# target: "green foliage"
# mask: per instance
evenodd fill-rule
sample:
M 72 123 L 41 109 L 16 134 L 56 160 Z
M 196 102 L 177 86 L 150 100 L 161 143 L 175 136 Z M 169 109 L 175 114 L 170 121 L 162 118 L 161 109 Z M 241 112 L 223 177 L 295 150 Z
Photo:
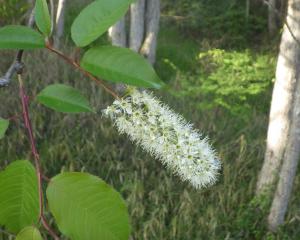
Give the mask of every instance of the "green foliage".
M 177 28 L 168 24 L 162 24 L 160 32 L 158 36 L 157 57 L 155 68 L 159 75 L 163 80 L 165 82 L 171 83 L 174 79 L 178 72 L 194 74 L 198 67 L 198 63 L 195 61 L 199 53 L 200 49 L 200 43 L 196 39 L 188 38 L 180 34 Z
M 130 234 L 129 219 L 125 203 L 118 192 L 117 192 L 103 181 L 96 177 L 86 173 L 74 173 L 63 173 L 53 178 L 50 183 L 47 189 L 47 197 L 50 210 L 54 217 L 58 226 L 62 233 L 74 240 L 91 239 L 116 240 L 127 240 Z
M 6 131 L 9 125 L 9 121 L 4 119 L 0 118 L 0 139 L 4 137 Z
M 182 33 L 189 33 L 197 36 L 202 39 L 207 39 L 215 45 L 215 47 L 241 49 L 252 45 L 261 44 L 262 37 L 267 33 L 267 7 L 265 7 L 261 1 L 250 1 L 250 6 L 249 13 L 246 12 L 246 0 L 166 0 L 164 3 L 164 10 L 169 15 L 173 15 L 181 17 L 176 22 L 181 28 Z
M 148 87 L 159 88 L 163 86 L 163 82 L 159 78 L 154 70 L 147 60 L 140 55 L 127 48 L 122 48 L 111 46 L 104 46 L 92 48 L 86 52 L 81 62 L 81 66 L 85 69 L 98 77 L 114 82 L 120 82 L 132 85 L 143 87 Z
M 171 16 L 179 16 L 183 18 L 181 24 L 185 27 L 191 28 L 194 27 L 198 26 L 202 16 L 200 15 L 204 6 L 211 3 L 209 1 L 205 3 L 204 2 L 203 0 L 166 0 L 162 3 L 164 12 L 168 13 Z M 219 1 L 218 4 L 214 4 L 216 8 L 219 8 L 219 4 L 224 5 L 225 2 L 229 2 L 225 0 Z
M 87 99 L 81 95 L 79 91 L 69 86 L 61 84 L 54 84 L 48 86 L 39 93 L 37 97 L 38 101 L 44 105 L 52 109 L 60 112 L 69 113 L 94 112 L 90 106 Z
M 18 22 L 20 21 L 20 17 L 21 17 L 25 14 L 28 9 L 28 1 L 24 0 L 0 0 L 0 26 L 7 24 L 7 23 Z
M 43 48 L 45 47 L 45 43 L 42 35 L 35 31 L 27 27 L 10 25 L 11 26 L 6 26 L 2 28 L 0 28 L 0 49 L 28 49 Z
M 95 1 L 90 4 L 82 10 L 72 25 L 71 30 L 72 38 L 78 47 L 83 47 L 88 45 L 99 37 L 105 32 L 125 14 L 128 9 L 129 5 L 134 1 L 131 0 L 104 0 L 100 1 Z
M 38 191 L 36 172 L 34 168 L 29 161 L 23 161 L 16 161 L 10 164 L 5 170 L 0 173 L 0 207 L 1 205 L 0 214 L 0 225 L 4 225 L 8 231 L 12 232 L 17 233 L 27 226 L 38 223 L 39 208 Z
M 38 229 L 34 227 L 30 226 L 29 227 L 25 227 L 24 229 L 20 231 L 16 237 L 16 240 L 43 240 L 43 239 Z
M 196 192 L 173 175 L 149 155 L 137 148 L 125 137 L 120 137 L 110 122 L 96 115 L 91 116 L 86 114 L 66 115 L 50 111 L 34 102 L 31 103 L 32 118 L 45 176 L 53 176 L 62 171 L 82 171 L 89 172 L 100 177 L 122 194 L 128 207 L 132 226 L 131 239 L 153 240 L 170 239 L 190 240 L 207 239 L 253 240 L 256 238 L 247 238 L 247 228 L 253 228 L 259 225 L 259 232 L 265 225 L 265 220 L 255 220 L 254 215 L 261 211 L 249 206 L 255 192 L 257 177 L 264 157 L 266 132 L 268 121 L 268 111 L 255 110 L 257 105 L 268 105 L 271 99 L 268 89 L 263 99 L 259 98 L 252 106 L 247 120 L 239 125 L 239 118 L 214 109 L 196 109 L 195 105 L 200 101 L 194 97 L 175 97 L 167 93 L 161 96 L 164 102 L 193 122 L 197 128 L 204 129 L 213 141 L 222 160 L 222 173 L 216 186 L 209 189 Z M 28 69 L 31 69 L 26 85 L 35 94 L 55 79 L 77 88 L 86 96 L 97 110 L 111 104 L 111 99 L 99 88 L 85 81 L 79 81 L 81 74 L 72 70 L 44 51 L 27 52 L 24 60 Z M 298 240 L 300 233 L 298 216 L 300 193 L 300 174 L 295 178 L 295 185 L 283 228 L 273 236 L 273 240 Z M 17 127 L 11 127 L 8 137 L 1 140 L 0 149 L 1 163 L 5 166 L 4 158 L 8 155 L 12 160 L 29 151 L 27 141 L 19 141 L 26 138 L 26 131 Z M 175 51 L 176 40 L 173 35 L 162 32 L 160 42 L 172 42 L 172 52 L 179 59 L 173 62 L 182 73 L 197 76 L 195 72 L 188 73 L 187 62 L 191 61 L 193 66 L 199 66 L 199 61 L 191 60 L 200 50 L 192 51 L 197 45 L 188 46 L 185 40 L 183 50 L 180 46 L 183 42 L 178 38 L 177 51 Z M 15 97 L 15 87 L 1 89 L 0 102 L 5 102 L 5 107 L 0 109 L 2 116 L 11 116 L 20 113 L 19 99 Z M 177 79 L 173 78 L 169 79 L 172 89 L 182 90 L 179 85 L 182 80 L 179 75 Z M 6 58 L 0 58 L 0 70 L 5 71 Z M 0 240 L 9 240 L 5 235 L 0 233 Z M 165 55 L 160 55 L 158 64 L 162 63 Z M 254 216 L 246 224 L 247 214 Z M 236 221 L 243 212 L 244 219 Z M 189 43 L 194 41 L 189 37 Z M 67 52 L 67 46 L 62 51 Z M 180 56 L 184 57 L 180 63 Z M 265 237 L 257 240 L 266 240 Z M 44 61 L 36 61 L 37 58 Z M 268 232 L 264 230 L 266 237 Z
M 265 234 L 267 231 L 267 225 L 265 221 L 270 208 L 272 199 L 268 198 L 264 195 L 259 197 L 254 197 L 248 204 L 242 205 L 237 209 L 237 217 L 232 224 L 232 230 L 236 236 L 242 233 L 245 239 L 264 239 Z
M 196 76 L 188 76 L 180 80 L 180 84 L 183 91 L 174 94 L 178 96 L 189 96 L 200 99 L 196 102 L 196 106 L 201 109 L 210 109 L 220 107 L 240 117 L 247 117 L 253 105 L 257 100 L 258 97 L 262 97 L 266 94 L 266 90 L 270 89 L 275 70 L 275 60 L 271 56 L 266 54 L 256 55 L 247 50 L 242 52 L 219 50 L 221 49 L 213 49 L 206 52 L 200 53 L 198 58 L 199 68 Z M 268 105 L 259 104 L 262 110 L 266 109 Z
M 222 47 L 240 49 L 252 45 L 250 44 L 260 43 L 261 35 L 266 34 L 267 24 L 267 14 L 257 14 L 257 11 L 250 14 L 248 18 L 245 15 L 245 9 L 242 4 L 237 4 L 227 8 L 222 9 L 220 5 L 219 11 L 213 11 L 214 6 L 211 2 L 211 4 L 202 10 L 201 16 L 201 20 L 199 28 L 200 32 L 208 39 L 216 39 L 216 41 L 219 41 L 218 47 Z M 204 31 L 200 29 L 210 29 L 213 28 L 213 31 Z M 260 7 L 258 12 L 261 12 Z
M 132 224 L 132 239 L 178 239 L 182 240 L 201 239 L 225 239 L 298 240 L 300 235 L 298 215 L 300 176 L 296 175 L 295 186 L 284 226 L 276 233 L 268 233 L 265 222 L 266 208 L 252 199 L 254 194 L 257 176 L 264 154 L 265 138 L 268 116 L 268 106 L 270 102 L 270 82 L 274 74 L 274 64 L 273 53 L 266 54 L 255 48 L 245 51 L 242 47 L 253 47 L 253 43 L 261 41 L 260 32 L 266 32 L 267 17 L 256 14 L 266 8 L 253 8 L 247 23 L 244 13 L 244 1 L 236 0 L 165 0 L 162 4 L 168 3 L 174 14 L 179 15 L 183 9 L 185 19 L 162 29 L 159 36 L 157 69 L 161 77 L 169 82 L 175 94 L 161 97 L 175 109 L 182 113 L 201 129 L 206 129 L 216 145 L 223 163 L 223 169 L 221 179 L 218 184 L 208 191 L 196 192 L 180 182 L 149 156 L 134 147 L 124 138 L 118 136 L 112 126 L 101 118 L 82 115 L 63 115 L 49 111 L 33 102 L 31 106 L 33 123 L 38 146 L 42 157 L 42 166 L 46 175 L 51 176 L 60 171 L 72 170 L 92 172 L 111 184 L 125 196 Z M 34 94 L 54 79 L 73 85 L 84 93 L 98 110 L 112 101 L 97 88 L 83 81 L 78 81 L 82 76 L 61 64 L 55 59 L 41 51 L 25 54 L 26 67 L 31 70 L 25 84 Z M 1 139 L 0 150 L 4 166 L 6 157 L 13 159 L 28 151 L 28 142 L 19 140 L 25 138 L 26 131 L 11 126 L 9 138 Z M 1 89 L 0 102 L 5 104 L 0 107 L 3 116 L 20 115 L 19 100 L 16 96 L 16 87 Z M 0 71 L 5 72 L 10 62 L 9 57 L 0 57 Z M 1 17 L 1 8 L 18 0 L 7 0 L 2 4 L 0 0 L 0 23 L 7 20 Z M 12 11 L 11 15 L 20 15 L 21 11 Z M 0 240 L 9 238 L 0 232 Z M 204 49 L 225 48 L 224 50 L 214 49 L 210 53 Z M 71 7 L 76 8 L 79 1 L 74 1 Z M 240 79 L 244 79 L 242 87 L 238 88 Z M 212 89 L 219 85 L 217 95 Z M 69 8 L 66 18 L 71 18 Z M 240 117 L 247 120 L 240 124 Z M 235 53 L 228 48 L 238 49 Z M 221 98 L 221 104 L 214 99 Z M 258 1 L 250 1 L 252 6 Z M 162 21 L 166 20 L 164 11 Z M 200 51 L 205 53 L 198 56 Z
M 36 0 L 35 5 L 35 20 L 37 25 L 39 29 L 44 35 L 48 37 L 50 35 L 51 31 L 51 22 L 50 15 L 48 7 L 46 0 Z

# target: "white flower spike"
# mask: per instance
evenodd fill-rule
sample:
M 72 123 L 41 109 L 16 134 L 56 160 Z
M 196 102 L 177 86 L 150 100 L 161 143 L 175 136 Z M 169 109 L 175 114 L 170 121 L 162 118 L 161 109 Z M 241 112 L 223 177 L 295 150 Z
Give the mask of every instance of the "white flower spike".
M 208 142 L 207 138 L 203 138 L 197 130 L 193 129 L 191 124 L 189 124 L 179 115 L 169 109 L 169 107 L 163 104 L 149 93 L 145 91 L 140 92 L 135 89 L 131 89 L 129 96 L 119 100 L 115 100 L 112 105 L 103 110 L 103 114 L 113 120 L 115 125 L 120 133 L 125 133 L 129 136 L 131 140 L 142 146 L 142 148 L 157 158 L 165 165 L 177 174 L 185 181 L 189 181 L 196 189 L 213 184 L 216 180 L 221 164 L 214 151 Z

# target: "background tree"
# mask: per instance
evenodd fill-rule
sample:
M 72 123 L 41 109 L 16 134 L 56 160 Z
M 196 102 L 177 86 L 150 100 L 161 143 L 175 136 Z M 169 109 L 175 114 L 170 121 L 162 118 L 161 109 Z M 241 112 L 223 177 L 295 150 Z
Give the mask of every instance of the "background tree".
M 160 0 L 139 0 L 131 5 L 129 15 L 130 13 L 130 20 L 123 19 L 117 23 L 109 29 L 109 35 L 113 44 L 119 46 L 128 47 L 140 53 L 146 57 L 151 64 L 155 63 L 157 41 L 157 37 L 159 29 L 160 11 Z M 126 32 L 126 22 L 129 26 L 129 32 Z M 127 38 L 129 40 L 127 43 Z
M 133 239 L 246 239 L 285 239 L 298 240 L 300 235 L 299 220 L 299 211 L 300 191 L 294 191 L 300 188 L 300 174 L 295 174 L 294 189 L 285 217 L 284 223 L 277 232 L 269 232 L 267 217 L 269 213 L 272 197 L 262 206 L 255 196 L 258 172 L 261 170 L 266 148 L 266 137 L 273 86 L 281 84 L 274 82 L 280 39 L 281 29 L 270 39 L 268 28 L 268 6 L 261 0 L 163 0 L 161 4 L 161 16 L 155 68 L 159 75 L 168 86 L 168 90 L 159 93 L 161 99 L 193 122 L 197 128 L 204 129 L 213 141 L 222 161 L 222 174 L 218 183 L 210 190 L 200 193 L 196 193 L 166 170 L 149 155 L 136 148 L 123 137 L 120 137 L 108 121 L 100 117 L 100 109 L 111 104 L 111 98 L 93 84 L 89 84 L 79 72 L 73 71 L 45 51 L 27 51 L 24 57 L 26 64 L 24 79 L 28 91 L 32 92 L 31 100 L 47 85 L 59 81 L 82 91 L 98 112 L 99 116 L 90 118 L 84 114 L 66 116 L 60 113 L 54 113 L 44 108 L 36 101 L 31 101 L 32 118 L 35 128 L 37 145 L 43 160 L 42 164 L 47 176 L 53 176 L 58 172 L 75 171 L 89 171 L 111 183 L 125 198 L 131 217 Z M 15 97 L 17 81 L 12 76 L 11 86 L 0 90 L 0 117 L 11 120 L 6 135 L 0 142 L 0 169 L 9 164 L 8 159 L 18 159 L 28 157 L 28 143 L 25 139 L 24 132 L 20 130 L 22 112 Z M 72 4 L 67 3 L 67 11 L 65 15 L 65 32 L 59 45 L 62 52 L 71 54 L 71 58 L 78 60 L 87 48 L 69 53 L 73 46 L 69 30 L 72 22 L 87 2 L 93 2 L 98 0 L 72 0 Z M 25 13 L 19 3 L 29 0 L 0 0 L 0 25 L 25 23 Z M 4 76 L 14 57 L 12 51 L 0 51 L 0 76 Z M 130 10 L 124 20 L 124 46 L 130 47 L 130 23 L 132 15 Z M 100 44 L 109 45 L 107 35 L 103 35 L 93 46 Z M 278 0 L 279 15 L 286 12 L 281 6 L 286 0 Z M 283 153 L 276 175 L 278 180 L 285 155 Z M 8 240 L 7 236 L 0 229 L 0 240 Z M 286 96 L 279 94 L 278 104 L 281 105 Z M 294 104 L 290 110 L 291 130 Z M 289 54 L 287 45 L 286 53 L 282 49 L 282 55 Z M 275 180 L 272 193 L 276 190 Z M 273 167 L 272 161 L 266 166 Z M 144 27 L 143 42 L 146 33 Z
M 285 25 L 280 45 L 280 51 L 278 57 L 276 72 L 276 80 L 274 85 L 269 121 L 266 150 L 264 163 L 257 182 L 257 195 L 263 194 L 266 191 L 270 190 L 274 185 L 278 179 L 279 169 L 281 165 L 283 156 L 288 138 L 289 130 L 291 123 L 291 114 L 294 92 L 296 88 L 297 65 L 298 49 L 298 43 L 293 39 L 297 36 L 292 36 L 287 26 Z M 296 23 L 291 19 L 295 11 L 289 10 L 290 17 L 287 18 L 287 22 L 293 32 L 298 32 Z
M 144 33 L 145 31 L 144 26 L 146 21 L 145 20 L 145 9 L 146 11 L 145 5 L 146 1 L 144 0 L 140 0 L 130 5 L 130 24 L 129 43 L 129 47 L 133 50 L 137 52 L 139 52 L 144 39 Z
M 281 159 L 283 159 L 283 163 L 280 171 L 279 180 L 268 220 L 270 229 L 276 231 L 279 225 L 283 223 L 291 193 L 295 175 L 300 155 L 300 73 L 299 69 L 300 65 L 300 11 L 300 0 L 291 0 L 288 2 L 287 23 L 284 28 L 280 46 L 280 50 L 277 68 L 277 77 L 274 89 L 270 119 L 270 123 L 268 135 L 268 143 L 266 157 L 263 170 L 261 174 L 261 183 L 257 186 L 261 189 L 276 179 L 278 169 L 280 165 Z M 268 162 L 269 166 L 266 165 Z
M 126 47 L 127 45 L 126 32 L 125 27 L 125 19 L 124 17 L 115 24 L 111 27 L 109 29 L 109 35 L 111 39 L 113 45 L 121 47 Z
M 269 0 L 268 3 L 268 26 L 269 34 L 270 36 L 274 36 L 277 33 L 278 29 L 278 22 L 277 3 L 279 1 L 275 0 Z
M 55 26 L 56 26 L 55 30 L 54 39 L 54 44 L 56 48 L 59 47 L 60 40 L 64 33 L 65 19 L 66 4 L 67 0 L 59 0 L 57 4 L 56 16 L 55 21 Z
M 155 63 L 156 52 L 157 42 L 157 37 L 159 29 L 160 11 L 160 1 L 158 0 L 147 0 L 146 5 L 146 10 L 145 39 L 142 45 L 142 47 L 140 51 L 142 55 L 143 55 L 148 59 L 151 64 Z

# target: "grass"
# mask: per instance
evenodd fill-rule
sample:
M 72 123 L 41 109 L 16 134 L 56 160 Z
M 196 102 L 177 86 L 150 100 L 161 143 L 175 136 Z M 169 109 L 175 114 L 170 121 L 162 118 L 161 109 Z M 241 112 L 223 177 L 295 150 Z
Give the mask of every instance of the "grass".
M 295 190 L 300 188 L 300 176 L 297 174 L 293 194 L 284 225 L 277 234 L 268 233 L 265 227 L 266 209 L 261 209 L 253 198 L 257 176 L 264 158 L 265 140 L 267 128 L 268 112 L 253 110 L 247 120 L 242 123 L 236 118 L 218 109 L 195 110 L 193 103 L 187 97 L 181 98 L 165 93 L 158 93 L 164 101 L 205 133 L 209 135 L 221 158 L 223 167 L 217 184 L 207 189 L 196 191 L 187 183 L 183 183 L 160 163 L 134 145 L 124 136 L 120 136 L 109 121 L 102 118 L 100 114 L 94 115 L 90 114 L 68 115 L 54 112 L 41 106 L 34 100 L 34 96 L 48 84 L 62 82 L 78 88 L 99 112 L 113 100 L 96 86 L 45 50 L 26 54 L 26 73 L 25 84 L 33 100 L 31 104 L 31 115 L 45 174 L 50 177 L 61 171 L 86 171 L 95 174 L 114 186 L 126 200 L 131 218 L 132 228 L 132 239 L 156 240 L 169 239 L 183 240 L 210 239 L 264 239 L 273 240 L 292 239 L 296 240 L 300 238 L 299 219 L 299 206 L 300 194 Z M 173 29 L 163 30 L 159 40 L 157 68 L 163 79 L 168 80 L 171 89 L 176 89 L 175 81 L 177 73 L 196 74 L 192 71 L 196 66 L 195 59 L 200 48 L 199 42 L 192 39 L 183 40 L 179 32 Z M 6 137 L 0 143 L 1 168 L 15 159 L 31 159 L 29 146 L 20 117 L 16 121 L 12 121 Z M 21 114 L 17 85 L 15 79 L 9 87 L 0 90 L 0 112 L 2 118 Z M 0 69 L 3 73 L 12 58 L 11 53 L 1 52 Z M 3 234 L 2 239 L 7 239 Z

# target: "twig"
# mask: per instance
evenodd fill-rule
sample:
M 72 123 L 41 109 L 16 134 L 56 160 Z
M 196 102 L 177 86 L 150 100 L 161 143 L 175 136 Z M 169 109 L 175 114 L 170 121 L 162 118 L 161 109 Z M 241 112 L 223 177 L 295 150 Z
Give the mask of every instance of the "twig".
M 175 20 L 185 20 L 193 18 L 190 16 L 183 16 L 175 15 L 161 14 L 161 17 L 174 19 Z
M 296 42 L 300 48 L 300 42 L 294 34 L 290 26 L 287 21 L 287 19 L 283 18 L 282 17 L 281 13 L 276 9 L 277 8 L 268 2 L 270 1 L 264 0 L 263 1 L 264 5 L 265 4 L 272 9 L 272 10 L 281 20 L 286 26 L 292 37 Z
M 42 182 L 43 177 L 40 164 L 40 158 L 36 146 L 35 140 L 29 115 L 29 98 L 26 94 L 21 74 L 22 74 L 24 68 L 24 64 L 22 63 L 22 59 L 24 51 L 22 49 L 17 52 L 15 61 L 10 67 L 4 77 L 0 79 L 0 86 L 6 86 L 10 83 L 12 76 L 16 73 L 18 74 L 19 88 L 19 94 L 21 99 L 24 123 L 27 130 L 31 147 L 32 155 L 33 153 L 34 158 L 36 173 L 38 181 L 39 203 L 39 219 L 44 227 L 55 240 L 59 240 L 59 238 L 51 228 L 47 222 L 44 215 L 43 195 Z M 27 26 L 29 27 L 33 27 L 35 21 L 34 18 L 34 10 L 32 10 L 29 18 Z
M 23 50 L 19 50 L 16 55 L 15 61 L 13 62 L 9 68 L 6 73 L 3 77 L 0 77 L 0 88 L 8 86 L 14 74 L 18 72 L 23 66 L 20 66 L 20 65 L 22 61 L 21 61 L 23 54 L 24 51 Z M 33 27 L 35 21 L 34 16 L 34 10 L 32 10 L 27 24 L 28 27 Z
M 49 182 L 52 180 L 45 175 L 42 175 L 42 180 L 43 178 L 46 182 L 50 183 Z
M 54 240 L 58 240 L 60 239 L 52 229 L 46 220 L 44 216 L 41 216 L 41 221 L 44 227 L 54 239 Z
M 33 155 L 35 164 L 37 178 L 38 180 L 39 204 L 39 218 L 44 227 L 55 240 L 58 240 L 59 238 L 50 227 L 47 222 L 44 216 L 43 192 L 42 185 L 42 173 L 40 163 L 40 157 L 36 147 L 36 143 L 32 128 L 32 126 L 29 114 L 29 104 L 28 97 L 26 94 L 22 79 L 21 72 L 18 73 L 19 89 L 19 94 L 21 99 L 22 105 L 24 123 L 27 130 L 31 147 L 31 151 Z
M 26 129 L 27 129 L 31 146 L 31 149 L 34 157 L 36 168 L 37 175 L 38 179 L 39 194 L 40 212 L 40 218 L 42 214 L 43 216 L 43 205 L 42 184 L 42 176 L 40 168 L 40 158 L 38 152 L 36 148 L 35 140 L 32 129 L 31 122 L 29 117 L 28 96 L 26 95 L 21 74 L 18 74 L 19 88 L 19 94 L 21 99 L 23 112 L 23 117 Z
M 11 79 L 15 73 L 16 71 L 16 66 L 15 68 L 16 62 L 15 62 L 12 64 L 11 65 L 4 76 L 0 78 L 0 87 L 4 87 L 8 86 L 11 80 Z
M 101 80 L 97 78 L 90 73 L 83 69 L 79 64 L 69 57 L 65 55 L 65 54 L 54 48 L 49 44 L 46 44 L 46 48 L 50 50 L 52 52 L 56 54 L 67 62 L 74 67 L 84 74 L 84 75 L 88 77 L 94 81 L 99 85 L 102 87 L 116 99 L 120 99 L 120 98 L 117 93 L 114 92 L 113 89 L 108 86 Z
M 5 234 L 9 236 L 15 237 L 15 234 L 12 233 L 1 228 L 0 227 L 0 232 Z

